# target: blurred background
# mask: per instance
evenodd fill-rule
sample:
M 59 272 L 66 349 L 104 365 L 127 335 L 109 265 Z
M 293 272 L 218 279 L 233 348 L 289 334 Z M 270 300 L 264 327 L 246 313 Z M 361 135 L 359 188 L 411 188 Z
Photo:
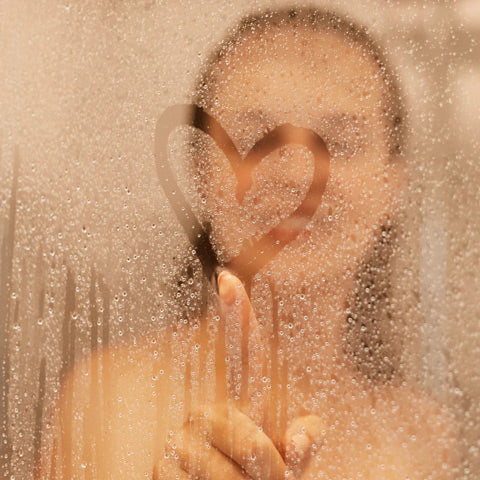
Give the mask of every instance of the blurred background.
M 229 0 L 105 0 L 101 1 L 5 0 L 0 3 L 0 254 L 0 429 L 0 479 L 35 479 L 34 465 L 49 431 L 49 413 L 63 373 L 78 359 L 111 342 L 133 342 L 146 331 L 154 331 L 172 311 L 172 284 L 187 243 L 157 183 L 153 154 L 155 121 L 168 105 L 193 101 L 192 90 L 203 62 L 226 33 L 245 14 L 281 5 L 301 5 L 297 2 Z M 409 154 L 410 180 L 402 253 L 397 263 L 397 304 L 408 332 L 402 340 L 405 369 L 438 399 L 452 407 L 461 425 L 463 464 L 460 479 L 477 479 L 480 474 L 480 335 L 480 244 L 480 162 L 480 1 L 399 1 L 348 0 L 310 2 L 347 15 L 367 27 L 382 45 L 399 76 L 409 114 L 410 136 Z

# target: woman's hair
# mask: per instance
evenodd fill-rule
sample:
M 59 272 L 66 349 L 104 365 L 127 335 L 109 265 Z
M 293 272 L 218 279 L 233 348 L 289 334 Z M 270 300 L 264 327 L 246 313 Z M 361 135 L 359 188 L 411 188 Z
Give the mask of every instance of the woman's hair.
M 348 40 L 362 47 L 375 60 L 386 86 L 384 102 L 384 111 L 388 133 L 390 157 L 393 162 L 403 155 L 406 147 L 406 119 L 399 87 L 394 73 L 380 49 L 367 30 L 347 18 L 343 18 L 334 13 L 313 8 L 287 8 L 246 16 L 213 53 L 202 71 L 195 89 L 195 103 L 208 111 L 212 101 L 212 89 L 217 81 L 214 74 L 214 67 L 246 37 L 253 34 L 266 32 L 271 28 L 304 28 L 316 31 L 341 34 Z M 356 288 L 346 307 L 348 312 L 348 321 L 345 349 L 356 368 L 372 379 L 383 381 L 390 379 L 398 369 L 399 357 L 391 346 L 385 340 L 384 330 L 385 324 L 391 317 L 389 306 L 390 278 L 390 259 L 395 248 L 397 234 L 393 224 L 383 226 L 379 231 L 377 240 L 359 269 L 356 279 Z M 179 291 L 177 296 L 182 296 L 181 291 L 189 292 L 186 279 L 194 277 L 193 269 L 191 265 L 178 283 Z M 202 292 L 197 292 L 197 298 L 201 303 L 200 309 L 204 308 L 203 300 L 206 295 L 206 281 L 202 281 Z M 199 313 L 199 309 L 192 306 L 195 302 L 191 302 L 184 316 L 192 316 L 192 312 Z
M 195 103 L 207 109 L 211 106 L 212 98 L 211 90 L 216 82 L 214 68 L 222 58 L 234 51 L 241 41 L 248 36 L 266 32 L 270 29 L 288 27 L 309 29 L 313 31 L 336 33 L 341 35 L 347 40 L 362 47 L 375 60 L 387 88 L 384 101 L 384 113 L 387 120 L 387 125 L 390 142 L 389 146 L 391 155 L 397 156 L 403 154 L 405 145 L 405 127 L 406 121 L 402 98 L 396 77 L 377 43 L 365 28 L 346 18 L 342 18 L 333 12 L 310 8 L 288 8 L 276 10 L 268 10 L 262 13 L 245 17 L 220 44 L 206 63 L 195 88 Z

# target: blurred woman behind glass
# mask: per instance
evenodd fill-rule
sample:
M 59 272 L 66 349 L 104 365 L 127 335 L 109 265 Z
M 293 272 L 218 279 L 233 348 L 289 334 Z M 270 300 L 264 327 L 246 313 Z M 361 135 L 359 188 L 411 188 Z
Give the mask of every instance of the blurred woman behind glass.
M 313 9 L 285 9 L 246 18 L 210 61 L 199 85 L 198 102 L 226 130 L 242 157 L 271 130 L 286 124 L 317 133 L 324 141 L 329 153 L 329 175 L 325 190 L 311 191 L 303 204 L 312 179 L 312 158 L 302 139 L 295 136 L 252 168 L 248 162 L 238 165 L 236 184 L 228 161 L 210 144 L 198 142 L 195 155 L 199 187 L 214 244 L 230 270 L 219 275 L 220 312 L 207 308 L 203 316 L 171 327 L 164 335 L 148 339 L 143 347 L 114 348 L 77 365 L 63 383 L 61 400 L 74 390 L 74 407 L 60 400 L 57 451 L 45 456 L 45 469 L 51 468 L 50 458 L 56 457 L 57 478 L 160 478 L 229 478 L 278 479 L 289 475 L 293 478 L 452 479 L 456 464 L 455 429 L 450 415 L 413 385 L 406 385 L 390 364 L 378 382 L 358 371 L 345 344 L 349 313 L 346 306 L 353 293 L 357 274 L 375 246 L 387 240 L 405 181 L 405 160 L 402 154 L 404 125 L 401 102 L 393 75 L 372 39 L 359 27 L 335 15 Z M 103 386 L 109 403 L 98 409 L 80 386 L 82 373 L 93 361 L 110 370 L 110 384 Z M 248 246 L 265 237 L 264 249 L 275 253 L 268 265 L 257 265 Z M 66 433 L 65 416 L 74 413 L 83 420 Z M 253 279 L 249 295 L 235 273 L 240 271 Z M 210 125 L 211 137 L 216 137 L 215 125 Z M 277 253 L 279 242 L 288 244 Z M 100 424 L 108 425 L 99 435 Z M 244 201 L 236 201 L 240 190 Z

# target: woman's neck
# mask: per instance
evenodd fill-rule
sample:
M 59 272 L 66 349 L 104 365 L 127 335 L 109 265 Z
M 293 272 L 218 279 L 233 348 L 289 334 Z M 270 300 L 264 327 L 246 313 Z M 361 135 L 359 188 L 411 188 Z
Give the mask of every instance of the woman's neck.
M 265 283 L 261 282 L 262 288 L 252 288 L 252 298 L 259 322 L 263 327 L 273 368 L 286 370 L 291 381 L 299 379 L 305 384 L 329 382 L 336 378 L 342 378 L 349 369 L 343 346 L 347 318 L 346 303 L 354 282 L 343 275 L 340 281 L 330 277 L 328 280 L 299 278 L 270 284 L 270 292 L 265 292 Z

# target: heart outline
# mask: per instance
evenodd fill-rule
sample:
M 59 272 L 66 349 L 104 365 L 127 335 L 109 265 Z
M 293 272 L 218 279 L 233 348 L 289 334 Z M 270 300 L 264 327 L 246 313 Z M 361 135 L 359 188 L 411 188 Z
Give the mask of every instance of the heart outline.
M 195 246 L 205 275 L 211 279 L 220 263 L 210 241 L 209 233 L 198 220 L 178 185 L 169 163 L 167 147 L 170 133 L 179 126 L 191 126 L 200 130 L 210 136 L 228 159 L 237 178 L 237 187 L 236 196 L 240 205 L 251 186 L 251 172 L 267 156 L 280 147 L 291 144 L 299 144 L 307 147 L 314 155 L 314 173 L 312 181 L 304 199 L 296 209 L 285 219 L 255 242 L 248 247 L 249 253 L 253 253 L 249 259 L 236 267 L 234 273 L 245 283 L 250 284 L 252 278 L 288 244 L 295 240 L 300 232 L 291 239 L 283 241 L 275 240 L 275 230 L 280 228 L 312 199 L 312 195 L 319 196 L 317 206 L 306 222 L 305 227 L 307 226 L 317 209 L 324 192 L 329 175 L 330 155 L 323 139 L 312 130 L 286 123 L 278 126 L 256 142 L 242 160 L 250 165 L 250 183 L 242 192 L 238 180 L 238 170 L 242 157 L 228 134 L 218 121 L 201 107 L 194 104 L 182 104 L 168 107 L 158 119 L 156 124 L 154 149 L 158 178 L 170 204 L 191 242 Z M 236 259 L 246 253 L 245 247 Z

